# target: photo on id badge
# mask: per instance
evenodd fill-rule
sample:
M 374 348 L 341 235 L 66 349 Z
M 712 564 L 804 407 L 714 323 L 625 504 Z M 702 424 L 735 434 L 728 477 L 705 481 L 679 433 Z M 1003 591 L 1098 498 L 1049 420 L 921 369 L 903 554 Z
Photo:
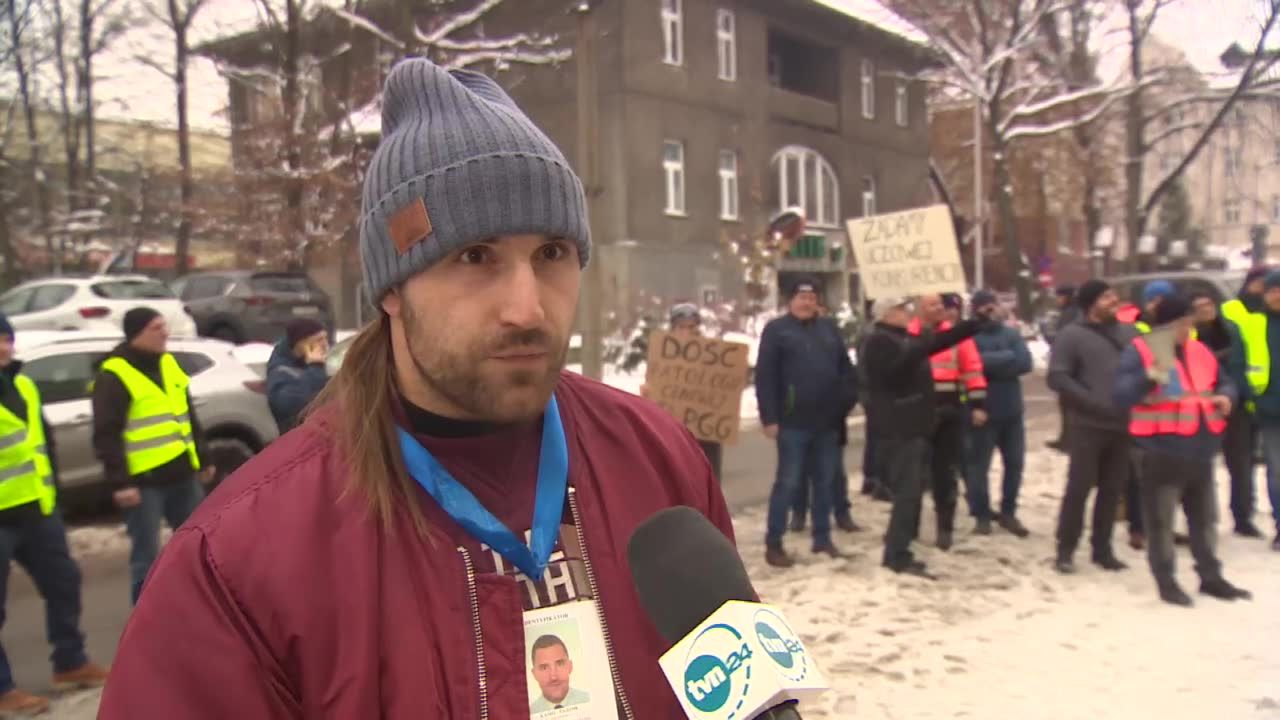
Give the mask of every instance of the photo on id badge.
M 607 652 L 593 602 L 575 602 L 529 611 L 524 614 L 530 714 L 534 720 L 549 718 L 569 720 L 616 720 L 618 716 L 614 699 Z

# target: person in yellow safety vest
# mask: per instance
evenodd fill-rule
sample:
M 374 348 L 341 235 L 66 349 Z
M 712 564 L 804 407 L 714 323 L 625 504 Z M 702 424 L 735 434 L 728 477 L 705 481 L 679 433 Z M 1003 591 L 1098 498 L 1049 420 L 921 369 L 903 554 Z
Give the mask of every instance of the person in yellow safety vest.
M 53 689 L 95 688 L 104 684 L 108 670 L 88 661 L 80 625 L 81 605 L 81 573 L 69 550 L 64 522 L 56 503 L 56 467 L 54 463 L 54 437 L 43 414 L 39 392 L 34 382 L 21 373 L 22 363 L 14 358 L 14 329 L 6 317 L 0 315 L 0 625 L 3 621 L 8 577 L 12 560 L 23 567 L 44 599 L 49 640 L 53 648 Z M 41 713 L 50 709 L 49 699 L 16 688 L 7 656 L 0 648 L 0 717 Z
M 1265 276 L 1263 293 L 1264 313 L 1261 320 L 1249 322 L 1242 328 L 1246 348 L 1247 366 L 1246 372 L 1255 409 L 1254 417 L 1259 429 L 1266 466 L 1267 488 L 1277 533 L 1272 542 L 1272 550 L 1280 551 L 1280 378 L 1271 377 L 1276 367 L 1270 358 L 1280 351 L 1280 271 L 1272 270 Z
M 1176 510 L 1180 504 L 1186 513 L 1195 568 L 1201 579 L 1200 592 L 1224 600 L 1249 599 L 1252 595 L 1226 581 L 1214 549 L 1216 541 L 1216 496 L 1212 465 L 1237 391 L 1210 348 L 1190 336 L 1192 328 L 1191 304 L 1181 295 L 1166 296 L 1151 317 L 1152 327 L 1171 328 L 1174 334 L 1173 357 L 1160 357 L 1154 343 L 1148 345 L 1147 337 L 1135 337 L 1122 354 L 1113 387 L 1114 405 L 1130 410 L 1128 433 L 1141 450 L 1141 500 L 1149 535 L 1148 560 L 1161 599 L 1173 605 L 1190 606 L 1193 602 L 1174 579 L 1175 551 L 1173 527 Z
M 122 509 L 131 544 L 130 561 L 132 603 L 136 604 L 147 574 L 158 553 L 161 517 L 176 531 L 204 497 L 201 485 L 213 481 L 217 469 L 203 461 L 201 432 L 188 388 L 190 380 L 167 349 L 168 329 L 164 317 L 151 308 L 141 307 L 127 311 L 123 321 L 125 340 L 102 364 L 93 389 L 94 451 L 104 467 L 105 480 L 114 490 L 114 502 Z
M 1243 351 L 1239 361 L 1240 376 L 1231 378 L 1239 387 L 1241 401 L 1233 411 L 1223 441 L 1223 454 L 1231 479 L 1230 507 L 1235 524 L 1235 535 L 1259 539 L 1263 534 L 1253 521 L 1256 508 L 1256 493 L 1254 477 L 1255 460 L 1254 452 L 1259 442 L 1259 429 L 1256 422 L 1252 398 L 1265 392 L 1269 379 L 1270 363 L 1266 338 L 1267 324 L 1263 296 L 1267 267 L 1255 267 L 1248 271 L 1236 298 L 1223 303 L 1219 320 L 1235 329 Z

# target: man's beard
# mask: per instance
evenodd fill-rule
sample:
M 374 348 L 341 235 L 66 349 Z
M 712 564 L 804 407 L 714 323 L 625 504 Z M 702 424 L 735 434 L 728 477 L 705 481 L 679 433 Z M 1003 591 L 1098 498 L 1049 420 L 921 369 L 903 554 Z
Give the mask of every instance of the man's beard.
M 421 380 L 454 405 L 478 419 L 503 423 L 532 419 L 542 414 L 557 383 L 567 355 L 567 341 L 557 341 L 541 329 L 514 331 L 493 339 L 477 342 L 467 347 L 459 347 L 448 334 L 421 327 L 416 312 L 406 303 L 402 307 L 402 321 L 410 357 Z M 549 361 L 545 373 L 519 368 L 485 374 L 484 362 L 494 355 L 514 348 L 539 350 L 548 353 Z

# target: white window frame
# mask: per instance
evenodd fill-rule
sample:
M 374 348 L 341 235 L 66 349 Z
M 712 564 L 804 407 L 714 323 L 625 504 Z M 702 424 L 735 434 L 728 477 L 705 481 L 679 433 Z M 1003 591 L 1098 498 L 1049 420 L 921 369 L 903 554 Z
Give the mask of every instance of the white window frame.
M 675 66 L 680 66 L 684 65 L 683 40 L 683 0 L 659 0 L 661 4 L 660 14 L 664 45 L 664 63 Z
M 736 16 L 732 10 L 720 8 L 717 12 L 716 19 L 716 40 L 718 63 L 718 78 L 723 81 L 734 83 L 737 79 L 736 35 Z
M 909 124 L 909 95 L 907 83 L 903 80 L 897 80 L 895 86 L 895 119 L 898 126 L 906 128 Z
M 685 153 L 684 142 L 669 139 L 664 141 L 662 160 L 665 188 L 665 214 L 672 216 L 684 217 L 687 213 L 686 195 L 687 189 L 685 166 Z M 678 160 L 667 159 L 667 151 L 671 148 L 678 148 Z
M 1223 208 L 1224 212 L 1224 223 L 1229 225 L 1232 224 L 1239 224 L 1241 221 L 1241 211 L 1242 211 L 1240 199 L 1232 197 L 1225 200 Z
M 875 69 L 872 60 L 864 59 L 860 65 L 860 83 L 861 109 L 863 119 L 875 120 Z
M 877 188 L 874 176 L 867 175 L 862 178 L 862 200 L 863 216 L 866 217 L 877 214 Z
M 839 179 L 830 163 L 814 150 L 800 146 L 787 146 L 777 152 L 772 161 L 778 173 L 779 192 L 778 205 L 779 210 L 797 206 L 803 209 L 808 225 L 823 228 L 839 228 L 839 200 L 840 196 Z M 795 195 L 798 202 L 792 202 L 787 169 L 792 162 L 797 165 L 798 186 Z M 806 207 L 809 196 L 808 185 L 816 182 L 814 197 L 815 207 Z M 823 177 L 829 178 L 831 193 L 829 198 L 823 190 Z
M 719 155 L 719 162 L 718 169 L 720 193 L 720 214 L 721 220 L 730 221 L 737 221 L 740 217 L 739 199 L 738 156 L 736 151 L 730 150 L 720 150 Z

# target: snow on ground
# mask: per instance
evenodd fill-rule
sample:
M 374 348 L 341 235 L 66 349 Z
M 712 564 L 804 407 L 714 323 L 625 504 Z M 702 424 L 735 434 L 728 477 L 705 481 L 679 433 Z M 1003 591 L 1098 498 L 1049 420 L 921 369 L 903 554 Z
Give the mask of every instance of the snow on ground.
M 1020 515 L 1034 535 L 1023 541 L 1000 531 L 989 537 L 971 536 L 972 522 L 961 514 L 956 545 L 949 554 L 935 550 L 931 500 L 927 498 L 918 553 L 941 578 L 937 582 L 899 577 L 879 567 L 882 534 L 887 522 L 888 504 L 855 500 L 855 516 L 869 529 L 854 535 L 838 534 L 837 542 L 851 557 L 842 560 L 816 559 L 808 553 L 808 537 L 790 534 L 786 543 L 802 564 L 786 571 L 769 568 L 763 561 L 763 507 L 735 517 L 739 548 L 762 599 L 782 606 L 835 688 L 815 708 L 804 707 L 805 718 L 911 719 L 980 717 L 1073 720 L 1092 717 L 1186 719 L 1216 717 L 1244 720 L 1280 717 L 1280 559 L 1266 541 L 1239 539 L 1220 526 L 1219 550 L 1228 579 L 1254 592 L 1253 602 L 1225 603 L 1196 594 L 1198 584 L 1187 549 L 1178 549 L 1178 578 L 1197 601 L 1193 609 L 1174 608 L 1159 601 L 1143 555 L 1127 548 L 1123 523 L 1117 525 L 1117 551 L 1131 569 L 1114 575 L 1089 564 L 1087 537 L 1077 554 L 1078 574 L 1066 578 L 1052 571 L 1053 531 L 1066 469 L 1066 457 L 1043 450 L 1030 456 Z M 1228 479 L 1220 472 L 1218 482 L 1226 507 Z

